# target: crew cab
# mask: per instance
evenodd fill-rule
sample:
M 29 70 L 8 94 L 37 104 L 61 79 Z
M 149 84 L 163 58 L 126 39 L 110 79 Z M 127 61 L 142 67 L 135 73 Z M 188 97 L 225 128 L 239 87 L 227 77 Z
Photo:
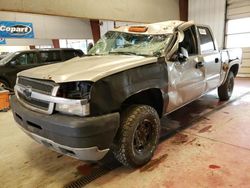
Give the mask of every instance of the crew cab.
M 41 49 L 27 50 L 19 51 L 7 54 L 4 58 L 0 60 L 0 83 L 4 88 L 12 90 L 14 87 L 16 81 L 17 73 L 21 71 L 39 66 L 46 65 L 54 63 L 62 62 L 75 57 L 79 56 L 79 57 L 83 56 L 83 52 L 80 50 L 78 50 L 70 48 L 55 48 L 51 49 L 50 48 L 46 49 Z
M 234 78 L 237 74 L 241 61 L 242 49 L 219 50 L 211 30 L 208 26 L 197 25 L 192 22 L 171 21 L 157 23 L 120 27 L 106 33 L 89 52 L 87 57 L 69 60 L 63 63 L 44 66 L 24 71 L 18 74 L 17 83 L 15 87 L 15 95 L 11 101 L 14 118 L 23 131 L 38 142 L 53 150 L 83 160 L 101 160 L 109 151 L 113 152 L 118 161 L 127 166 L 136 167 L 143 165 L 151 159 L 157 146 L 160 129 L 160 118 L 191 102 L 212 90 L 218 88 L 219 100 L 229 100 L 233 92 Z

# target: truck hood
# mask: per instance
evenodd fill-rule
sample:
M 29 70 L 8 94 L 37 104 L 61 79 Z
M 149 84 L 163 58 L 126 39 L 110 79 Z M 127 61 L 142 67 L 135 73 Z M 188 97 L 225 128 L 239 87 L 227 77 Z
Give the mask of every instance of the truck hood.
M 131 55 L 107 55 L 105 56 L 87 56 L 80 58 L 75 58 L 62 63 L 53 64 L 39 67 L 23 71 L 18 74 L 18 76 L 30 77 L 31 78 L 51 80 L 55 81 L 57 83 L 69 82 L 74 81 L 92 81 L 94 82 L 102 78 L 122 71 L 143 65 L 149 64 L 157 61 L 156 57 L 133 56 Z

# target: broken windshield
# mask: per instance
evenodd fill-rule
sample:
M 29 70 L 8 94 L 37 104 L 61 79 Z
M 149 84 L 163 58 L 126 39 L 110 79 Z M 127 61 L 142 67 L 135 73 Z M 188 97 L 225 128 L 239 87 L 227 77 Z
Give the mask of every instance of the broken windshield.
M 103 38 L 98 41 L 94 47 L 90 50 L 88 54 L 91 55 L 96 55 L 119 54 L 131 55 L 153 56 L 161 56 L 163 53 L 165 46 L 169 44 L 172 37 L 173 36 L 169 34 L 167 35 L 161 34 L 157 35 L 157 34 L 152 35 L 146 34 L 141 34 L 129 33 L 113 31 L 110 31 L 105 34 Z

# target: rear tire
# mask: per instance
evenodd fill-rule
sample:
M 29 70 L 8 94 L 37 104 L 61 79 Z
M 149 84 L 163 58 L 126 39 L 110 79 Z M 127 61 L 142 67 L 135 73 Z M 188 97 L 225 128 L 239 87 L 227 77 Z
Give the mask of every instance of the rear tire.
M 155 109 L 150 106 L 144 105 L 136 105 L 130 107 L 124 111 L 121 115 L 121 124 L 117 134 L 114 140 L 113 149 L 112 149 L 116 159 L 124 165 L 130 167 L 138 167 L 143 165 L 147 163 L 152 157 L 156 148 L 158 142 L 160 130 L 160 120 L 158 115 Z
M 232 94 L 234 86 L 234 76 L 233 72 L 230 71 L 225 82 L 220 86 L 218 88 L 218 94 L 219 98 L 221 101 L 225 101 L 229 100 Z

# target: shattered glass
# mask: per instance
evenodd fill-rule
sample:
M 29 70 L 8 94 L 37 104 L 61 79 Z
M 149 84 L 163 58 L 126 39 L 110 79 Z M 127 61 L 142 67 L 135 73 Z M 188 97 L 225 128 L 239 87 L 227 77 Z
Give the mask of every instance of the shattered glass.
M 99 40 L 95 46 L 90 50 L 88 54 L 91 55 L 97 55 L 120 54 L 131 55 L 153 56 L 162 56 L 163 54 L 164 49 L 170 42 L 172 38 L 172 34 L 164 35 L 165 34 L 155 35 L 143 34 L 129 33 L 113 31 L 110 31 L 105 34 L 103 38 Z

